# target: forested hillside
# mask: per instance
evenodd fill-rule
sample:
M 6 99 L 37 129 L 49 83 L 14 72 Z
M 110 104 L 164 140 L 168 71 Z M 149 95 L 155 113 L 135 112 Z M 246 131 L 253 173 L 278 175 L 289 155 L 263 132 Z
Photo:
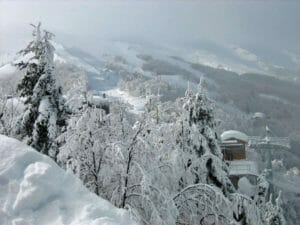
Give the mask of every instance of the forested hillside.
M 164 56 L 164 59 L 156 59 L 152 56 L 138 54 L 134 51 L 129 51 L 128 57 L 117 55 L 107 55 L 99 60 L 72 48 L 68 50 L 53 41 L 53 33 L 41 29 L 41 23 L 33 26 L 33 40 L 8 64 L 13 68 L 1 83 L 2 89 L 0 101 L 0 133 L 18 139 L 51 159 L 51 165 L 55 163 L 69 173 L 73 173 L 90 192 L 109 201 L 117 208 L 126 209 L 132 218 L 139 224 L 167 225 L 176 224 L 241 224 L 260 225 L 287 224 L 283 212 L 283 201 L 279 190 L 272 189 L 268 179 L 270 170 L 261 170 L 257 177 L 254 196 L 250 196 L 235 188 L 230 177 L 229 163 L 224 160 L 220 142 L 220 131 L 236 126 L 241 130 L 254 133 L 256 129 L 245 130 L 251 122 L 251 113 L 260 110 L 272 117 L 271 128 L 275 129 L 282 123 L 273 123 L 281 114 L 275 110 L 265 111 L 269 102 L 276 107 L 280 107 L 284 104 L 295 105 L 295 115 L 298 109 L 297 100 L 289 97 L 296 93 L 297 86 L 286 81 L 279 84 L 276 79 L 252 74 L 237 75 L 236 73 L 185 62 L 175 57 Z M 11 216 L 17 213 L 19 201 L 9 210 L 1 203 L 1 213 L 6 218 L 3 223 L 11 225 Z M 39 217 L 24 217 L 21 222 L 39 224 Z M 56 198 L 49 197 L 42 201 L 50 205 L 57 205 Z M 290 102 L 286 103 L 269 96 L 277 93 L 280 98 L 288 98 Z M 4 184 L 10 177 L 4 171 L 0 176 Z M 37 201 L 42 197 L 45 190 L 40 189 L 40 194 L 36 196 Z M 91 224 L 105 224 L 105 221 L 96 220 Z M 59 224 L 73 224 L 68 219 Z M 5 147 L 3 155 L 10 154 Z M 282 93 L 284 88 L 289 88 L 289 92 Z M 265 86 L 270 80 L 273 86 Z M 57 190 L 57 196 L 65 194 Z M 12 141 L 4 136 L 1 140 Z M 30 170 L 22 167 L 21 172 Z M 283 130 L 277 133 L 284 133 L 289 131 Z M 47 169 L 42 166 L 36 170 Z M 5 158 L 2 164 L 6 165 Z

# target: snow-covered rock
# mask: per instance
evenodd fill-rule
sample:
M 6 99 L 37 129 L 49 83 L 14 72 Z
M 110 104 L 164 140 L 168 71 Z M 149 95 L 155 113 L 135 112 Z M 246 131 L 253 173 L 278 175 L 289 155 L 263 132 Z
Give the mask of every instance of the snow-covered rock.
M 68 225 L 118 225 L 116 224 L 128 225 L 135 224 L 129 217 L 126 211 L 116 208 L 108 202 L 89 192 L 80 182 L 76 177 L 62 170 L 49 158 L 39 153 L 17 140 L 0 135 L 0 225 Z
M 239 179 L 238 184 L 238 192 L 242 194 L 246 195 L 250 197 L 255 195 L 256 187 L 256 186 L 251 184 L 249 180 L 248 181 L 247 177 L 243 177 Z

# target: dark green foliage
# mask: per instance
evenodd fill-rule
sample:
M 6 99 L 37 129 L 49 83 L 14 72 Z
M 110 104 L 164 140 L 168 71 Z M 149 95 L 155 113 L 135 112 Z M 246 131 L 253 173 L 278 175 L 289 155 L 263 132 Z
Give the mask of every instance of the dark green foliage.
M 26 74 L 18 85 L 17 87 L 17 91 L 19 92 L 21 97 L 25 97 L 32 96 L 33 92 L 33 89 L 42 73 L 42 71 L 40 71 L 40 69 L 37 64 L 33 63 L 26 63 L 22 62 L 15 65 L 21 70 L 27 68 Z M 30 101 L 30 98 L 27 100 Z
M 48 150 L 51 146 L 51 143 L 49 143 L 48 133 L 48 129 L 47 124 L 45 120 L 40 121 L 42 122 L 37 122 L 35 126 L 35 130 L 37 139 L 32 145 L 32 147 L 40 151 L 44 154 L 48 155 Z
M 56 143 L 56 139 L 62 129 L 62 127 L 66 125 L 65 118 L 65 109 L 61 89 L 56 87 L 56 82 L 53 75 L 54 68 L 53 59 L 53 54 L 54 48 L 51 44 L 50 41 L 53 36 L 50 32 L 46 31 L 41 32 L 40 23 L 36 26 L 32 25 L 34 29 L 33 35 L 34 39 L 25 49 L 19 52 L 25 59 L 15 65 L 20 69 L 25 71 L 25 75 L 17 86 L 17 90 L 20 96 L 25 98 L 25 103 L 26 109 L 19 121 L 19 125 L 16 129 L 21 138 L 25 138 L 28 140 L 28 144 L 45 154 L 48 155 L 51 149 Z M 58 155 L 55 151 L 54 155 Z

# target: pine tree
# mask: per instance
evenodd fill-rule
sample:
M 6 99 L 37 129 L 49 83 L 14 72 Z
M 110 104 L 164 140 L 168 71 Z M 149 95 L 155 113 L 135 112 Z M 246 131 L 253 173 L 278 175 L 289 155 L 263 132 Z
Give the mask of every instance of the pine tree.
M 201 80 L 199 85 L 195 94 L 190 90 L 189 84 L 184 98 L 180 99 L 178 103 L 181 108 L 181 113 L 173 130 L 177 132 L 176 143 L 176 167 L 177 185 L 178 189 L 173 198 L 178 210 L 178 224 L 200 224 L 206 224 L 213 221 L 217 224 L 229 224 L 232 216 L 230 209 L 231 202 L 226 198 L 229 192 L 233 192 L 234 189 L 228 177 L 227 167 L 224 161 L 218 142 L 218 137 L 215 131 L 216 124 L 212 104 L 205 94 L 203 86 L 203 80 Z
M 182 118 L 179 125 L 181 128 L 179 133 L 178 142 L 180 146 L 183 166 L 186 174 L 182 176 L 180 183 L 181 189 L 192 184 L 202 183 L 211 184 L 221 189 L 225 195 L 234 190 L 232 185 L 227 175 L 227 167 L 222 159 L 223 157 L 218 142 L 218 137 L 215 130 L 216 124 L 212 104 L 205 94 L 203 86 L 203 79 L 201 79 L 196 94 L 191 91 L 189 87 L 183 100 L 183 111 Z
M 33 89 L 39 78 L 43 72 L 43 67 L 39 65 L 39 60 L 42 56 L 43 52 L 43 45 L 41 31 L 41 25 L 40 23 L 36 26 L 32 24 L 30 25 L 34 27 L 32 34 L 34 38 L 27 46 L 27 47 L 19 52 L 19 54 L 23 56 L 23 59 L 16 63 L 16 66 L 21 70 L 26 70 L 25 75 L 17 87 L 17 91 L 18 91 L 21 97 L 27 97 L 27 101 L 25 102 L 30 102 L 31 98 L 30 98 L 33 94 Z
M 54 48 L 50 41 L 54 35 L 47 31 L 41 32 L 41 26 L 40 22 L 37 26 L 33 25 L 34 29 L 33 34 L 34 40 L 30 42 L 28 46 L 19 53 L 23 56 L 23 59 L 15 65 L 21 70 L 25 70 L 25 74 L 21 81 L 18 85 L 17 89 L 21 97 L 25 97 L 25 103 L 26 109 L 23 115 L 22 114 L 17 127 L 17 133 L 28 140 L 28 144 L 44 154 L 49 155 L 55 158 L 57 154 L 57 149 L 55 141 L 65 123 L 63 98 L 62 97 L 61 88 L 56 86 L 54 75 L 54 65 L 53 61 L 54 55 Z

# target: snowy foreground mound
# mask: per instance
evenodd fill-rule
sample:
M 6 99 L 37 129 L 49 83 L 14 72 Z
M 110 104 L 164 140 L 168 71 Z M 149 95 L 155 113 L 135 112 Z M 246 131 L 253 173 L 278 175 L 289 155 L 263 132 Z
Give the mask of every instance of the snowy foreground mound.
M 89 192 L 80 182 L 77 178 L 59 168 L 52 160 L 45 156 L 40 154 L 24 144 L 14 139 L 0 135 L 0 225 L 59 225 L 63 224 L 78 225 L 117 225 L 115 224 L 127 225 L 136 224 L 130 220 L 126 210 L 117 209 L 108 202 Z

